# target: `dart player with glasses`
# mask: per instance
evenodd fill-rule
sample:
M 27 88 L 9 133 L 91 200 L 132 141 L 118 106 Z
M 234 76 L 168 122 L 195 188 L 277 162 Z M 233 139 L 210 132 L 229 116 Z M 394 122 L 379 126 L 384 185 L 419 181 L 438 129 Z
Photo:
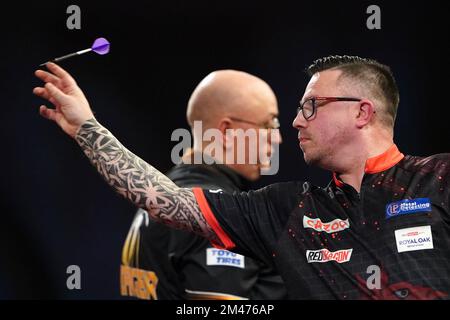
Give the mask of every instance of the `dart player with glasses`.
M 255 191 L 230 193 L 198 188 L 182 188 L 128 150 L 104 127 L 96 120 L 81 90 L 67 72 L 55 65 L 49 65 L 52 75 L 40 71 L 37 75 L 46 82 L 45 88 L 35 88 L 34 92 L 55 104 L 56 110 L 41 106 L 40 113 L 45 117 L 56 122 L 64 131 L 76 140 L 92 163 L 113 188 L 136 205 L 146 210 L 153 219 L 171 226 L 194 232 L 208 239 L 216 246 L 259 258 L 270 265 L 274 265 L 285 281 L 290 299 L 450 299 L 450 153 L 422 156 L 403 155 L 394 142 L 394 127 L 399 101 L 398 87 L 390 68 L 374 60 L 353 56 L 330 56 L 316 60 L 308 69 L 310 79 L 301 99 L 299 111 L 293 122 L 306 163 L 331 171 L 332 180 L 325 188 L 303 181 L 276 183 Z M 377 266 L 380 286 L 369 286 L 371 274 L 367 270 Z M 54 76 L 61 81 L 53 85 Z

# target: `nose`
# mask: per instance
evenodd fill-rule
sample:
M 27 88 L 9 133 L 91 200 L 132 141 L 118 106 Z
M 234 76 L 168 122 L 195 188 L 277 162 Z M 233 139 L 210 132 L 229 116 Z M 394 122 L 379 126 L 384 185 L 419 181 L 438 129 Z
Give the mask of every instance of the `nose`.
M 304 117 L 302 113 L 303 112 L 299 112 L 296 116 L 293 121 L 292 126 L 298 130 L 301 128 L 302 128 L 306 127 L 308 122 Z

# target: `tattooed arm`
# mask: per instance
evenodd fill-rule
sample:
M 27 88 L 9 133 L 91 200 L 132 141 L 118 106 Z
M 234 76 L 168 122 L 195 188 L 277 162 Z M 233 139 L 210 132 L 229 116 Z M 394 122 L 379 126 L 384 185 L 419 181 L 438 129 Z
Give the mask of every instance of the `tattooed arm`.
M 47 67 L 52 73 L 39 70 L 35 73 L 37 77 L 46 82 L 45 87 L 37 87 L 32 91 L 37 95 L 46 99 L 55 105 L 55 109 L 50 109 L 45 106 L 40 107 L 41 116 L 56 122 L 64 131 L 76 140 L 92 163 L 103 177 L 117 192 L 131 201 L 136 205 L 147 210 L 154 219 L 173 227 L 192 231 L 216 243 L 221 243 L 203 216 L 191 189 L 178 187 L 170 179 L 128 150 L 105 128 L 97 122 L 83 93 L 74 80 L 67 72 L 55 64 L 49 63 Z

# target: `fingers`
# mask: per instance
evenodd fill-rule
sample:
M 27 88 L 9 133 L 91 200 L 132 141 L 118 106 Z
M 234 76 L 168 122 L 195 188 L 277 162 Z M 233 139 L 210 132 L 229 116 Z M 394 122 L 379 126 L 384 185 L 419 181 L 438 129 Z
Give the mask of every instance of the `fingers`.
M 36 76 L 43 81 L 47 83 L 47 82 L 51 82 L 52 83 L 58 87 L 60 87 L 60 85 L 61 79 L 54 75 L 48 72 L 41 70 L 37 70 L 35 73 Z
M 56 121 L 55 117 L 56 115 L 56 111 L 52 109 L 50 109 L 43 105 L 41 105 L 39 111 L 40 115 L 47 119 L 52 121 Z
M 58 106 L 57 102 L 50 94 L 46 88 L 38 87 L 37 87 L 33 89 L 33 93 L 36 95 L 49 101 L 56 106 Z
M 73 84 L 74 85 L 76 84 L 75 80 L 71 77 L 71 75 L 62 68 L 54 63 L 50 62 L 46 64 L 46 66 L 47 68 L 58 77 L 67 84 L 69 85 Z
M 36 87 L 33 89 L 33 93 L 38 96 L 48 100 L 50 97 L 50 96 L 46 89 L 41 87 Z
M 66 94 L 64 94 L 61 90 L 51 83 L 50 82 L 45 84 L 45 88 L 50 97 L 49 98 L 48 97 L 49 101 L 51 96 L 52 99 L 53 97 L 55 101 L 60 104 L 64 104 L 64 102 L 66 102 L 68 98 Z
M 60 67 L 53 63 L 47 63 L 46 66 L 52 73 L 42 70 L 35 71 L 35 74 L 38 78 L 47 83 L 51 83 L 58 87 L 59 89 L 64 90 L 65 87 L 70 88 L 77 85 L 75 81 L 70 75 L 70 74 Z

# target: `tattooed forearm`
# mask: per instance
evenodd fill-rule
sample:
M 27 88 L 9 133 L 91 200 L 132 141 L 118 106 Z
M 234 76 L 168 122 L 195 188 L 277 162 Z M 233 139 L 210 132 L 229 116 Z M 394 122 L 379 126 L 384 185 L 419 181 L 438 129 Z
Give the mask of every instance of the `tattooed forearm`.
M 190 230 L 215 242 L 220 243 L 217 237 L 208 224 L 201 213 L 192 190 L 178 187 L 170 179 L 128 150 L 105 128 L 94 119 L 90 119 L 81 126 L 75 138 L 88 158 L 107 182 L 120 194 L 130 200 L 136 205 L 148 211 L 154 219 L 176 228 Z

